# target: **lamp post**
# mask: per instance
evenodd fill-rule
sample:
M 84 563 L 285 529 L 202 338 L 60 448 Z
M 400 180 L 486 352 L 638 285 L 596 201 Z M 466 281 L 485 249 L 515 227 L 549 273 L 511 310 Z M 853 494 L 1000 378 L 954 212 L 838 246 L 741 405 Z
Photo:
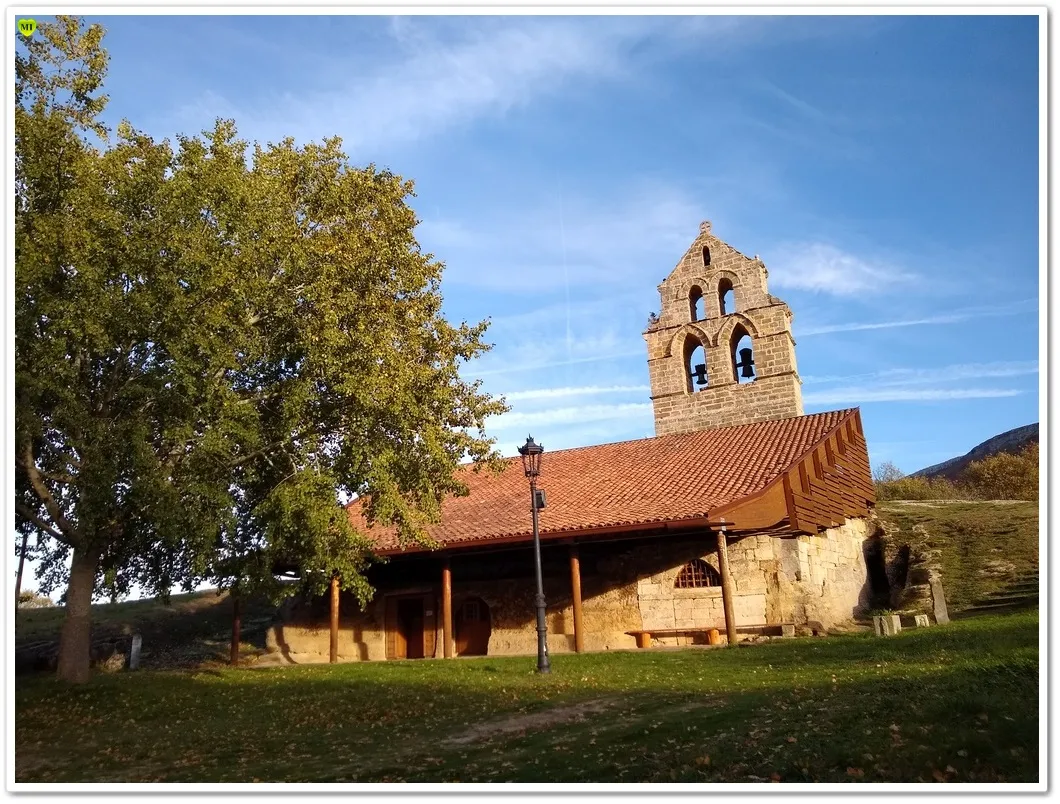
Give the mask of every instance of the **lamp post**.
M 543 588 L 538 517 L 539 505 L 537 483 L 541 465 L 543 447 L 533 441 L 529 435 L 526 444 L 518 449 L 522 457 L 525 474 L 529 481 L 531 494 L 531 506 L 533 529 L 533 543 L 536 581 L 536 592 L 535 601 L 537 621 L 538 647 L 538 656 L 537 673 L 550 673 L 550 665 L 547 646 L 546 603 Z

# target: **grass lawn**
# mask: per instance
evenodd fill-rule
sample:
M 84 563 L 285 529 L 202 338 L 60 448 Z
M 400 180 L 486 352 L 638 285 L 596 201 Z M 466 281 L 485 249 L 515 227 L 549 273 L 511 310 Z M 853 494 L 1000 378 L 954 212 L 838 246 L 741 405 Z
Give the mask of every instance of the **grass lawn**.
M 66 688 L 45 675 L 19 678 L 16 690 L 16 780 L 21 782 L 484 781 L 558 782 L 871 781 L 1030 782 L 1038 780 L 1038 615 L 1029 612 L 965 620 L 882 639 L 868 634 L 787 640 L 728 649 L 695 648 L 553 656 L 553 675 L 537 677 L 534 657 L 440 660 L 204 671 L 147 671 L 97 676 L 83 688 Z

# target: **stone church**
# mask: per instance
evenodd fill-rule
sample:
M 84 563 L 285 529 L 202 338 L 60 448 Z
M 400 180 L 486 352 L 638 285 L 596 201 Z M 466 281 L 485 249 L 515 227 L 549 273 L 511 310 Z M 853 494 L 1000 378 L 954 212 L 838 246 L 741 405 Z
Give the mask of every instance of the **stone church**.
M 789 306 L 768 292 L 766 266 L 722 242 L 704 222 L 699 234 L 660 287 L 661 310 L 644 331 L 655 423 L 655 437 L 544 453 L 539 483 L 548 495 L 540 520 L 548 650 L 557 653 L 721 641 L 834 627 L 868 607 L 869 593 L 865 554 L 874 493 L 862 423 L 857 408 L 804 416 Z M 400 548 L 391 529 L 367 526 L 358 500 L 347 508 L 351 520 L 367 532 L 386 561 L 368 571 L 376 595 L 363 612 L 348 595 L 340 598 L 336 654 L 339 661 L 536 653 L 535 586 L 528 484 L 518 457 L 499 474 L 467 472 L 469 495 L 444 501 L 441 522 L 429 530 L 439 549 Z M 269 648 L 289 662 L 328 661 L 332 649 L 327 598 L 292 604 L 268 634 Z

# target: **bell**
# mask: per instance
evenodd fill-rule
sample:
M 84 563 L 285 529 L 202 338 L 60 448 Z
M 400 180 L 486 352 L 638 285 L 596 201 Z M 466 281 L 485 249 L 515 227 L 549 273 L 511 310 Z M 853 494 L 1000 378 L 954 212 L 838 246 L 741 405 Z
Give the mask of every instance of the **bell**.
M 741 377 L 746 378 L 754 378 L 754 369 L 753 371 L 754 362 L 752 356 L 752 349 L 748 348 L 739 349 L 740 361 L 736 366 L 741 372 Z
M 705 364 L 697 364 L 690 376 L 694 379 L 696 385 L 701 387 L 707 385 L 706 368 Z

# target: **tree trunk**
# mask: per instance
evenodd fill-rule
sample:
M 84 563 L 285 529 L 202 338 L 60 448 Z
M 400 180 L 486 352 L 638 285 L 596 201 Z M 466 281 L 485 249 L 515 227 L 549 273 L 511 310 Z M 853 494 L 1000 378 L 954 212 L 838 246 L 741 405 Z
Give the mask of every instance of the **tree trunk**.
M 329 663 L 336 663 L 338 655 L 338 636 L 340 596 L 339 577 L 336 575 L 332 577 L 330 584 L 330 640 Z
M 240 632 L 241 624 L 240 598 L 237 590 L 233 590 L 231 594 L 233 603 L 232 626 L 230 653 L 230 662 L 233 666 L 238 665 L 239 661 Z
M 60 680 L 78 684 L 87 682 L 90 678 L 91 606 L 99 560 L 99 556 L 82 548 L 74 548 L 69 583 L 66 598 L 66 612 L 61 631 L 58 657 L 57 676 Z
M 16 581 L 15 600 L 15 607 L 18 608 L 20 601 L 21 586 L 22 582 L 24 567 L 25 556 L 27 547 L 28 537 L 28 533 L 23 533 L 21 548 L 19 552 L 19 562 Z

